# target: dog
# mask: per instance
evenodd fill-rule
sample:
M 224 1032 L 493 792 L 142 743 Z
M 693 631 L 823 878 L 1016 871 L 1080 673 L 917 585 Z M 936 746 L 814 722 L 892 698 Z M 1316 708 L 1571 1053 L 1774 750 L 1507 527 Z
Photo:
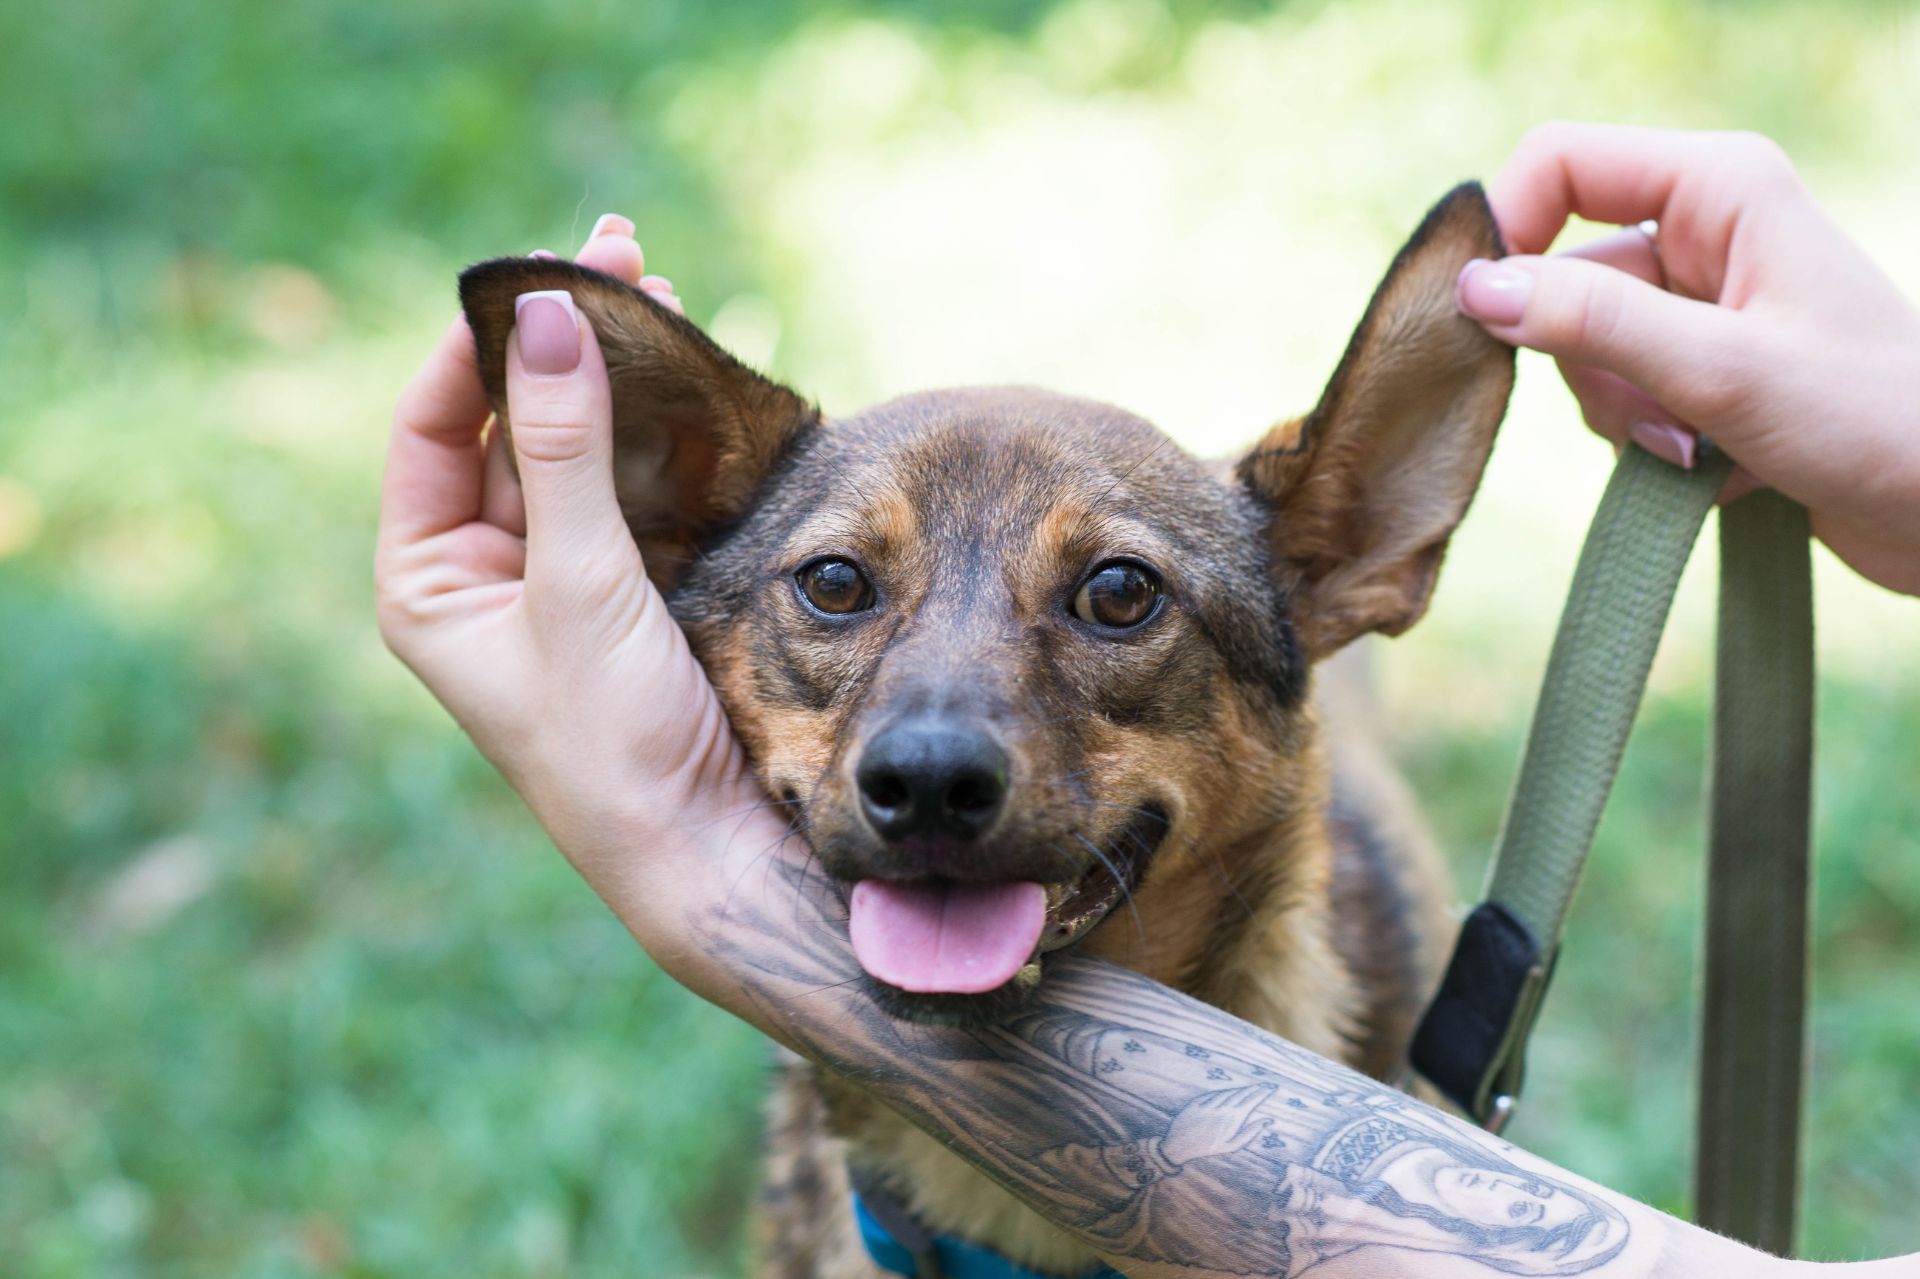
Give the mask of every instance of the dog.
M 1466 183 L 1434 206 L 1383 278 L 1316 408 L 1270 429 L 1247 454 L 1224 464 L 1195 460 L 1141 418 L 1099 403 L 1023 388 L 944 390 L 904 396 L 841 421 L 734 360 L 694 325 L 622 282 L 564 262 L 504 258 L 466 271 L 460 292 L 499 425 L 507 429 L 504 358 L 518 293 L 567 288 L 598 333 L 613 389 L 616 491 L 647 568 L 688 635 L 773 801 L 786 807 L 848 902 L 852 947 L 878 998 L 899 1017 L 961 1022 L 1005 1017 L 1046 980 L 1047 956 L 1069 948 L 1126 966 L 1389 1083 L 1403 1080 L 1408 1040 L 1451 942 L 1444 872 L 1383 752 L 1328 659 L 1365 634 L 1399 635 L 1426 611 L 1445 549 L 1479 482 L 1512 387 L 1513 351 L 1455 312 L 1454 279 L 1467 260 L 1505 252 L 1482 189 Z M 758 1228 L 762 1275 L 793 1279 L 873 1279 L 850 1209 L 849 1167 L 935 1233 L 963 1237 L 1033 1270 L 1073 1276 L 1096 1257 L 880 1103 L 794 1059 L 783 1064 L 770 1113 L 769 1159 Z

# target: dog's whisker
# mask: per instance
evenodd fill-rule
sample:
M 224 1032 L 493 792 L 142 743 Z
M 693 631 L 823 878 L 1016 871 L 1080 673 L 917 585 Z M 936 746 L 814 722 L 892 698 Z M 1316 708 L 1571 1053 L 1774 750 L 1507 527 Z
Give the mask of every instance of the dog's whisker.
M 1252 905 L 1241 892 L 1221 863 L 1216 851 L 1209 850 L 1211 854 L 1205 859 L 1215 874 L 1240 906 L 1249 922 L 1257 917 Z
M 1164 827 L 1170 827 L 1173 820 L 1163 812 L 1155 808 L 1132 805 L 1085 796 L 1083 800 L 1087 805 L 1098 808 L 1115 809 L 1137 818 L 1149 819 Z
M 794 885 L 793 908 L 796 921 L 798 922 L 801 908 L 806 899 L 804 890 L 813 869 L 818 863 L 818 856 L 811 840 L 803 840 L 807 851 Z M 827 874 L 822 867 L 822 875 Z
M 722 812 L 707 822 L 702 822 L 692 830 L 704 830 L 732 818 L 739 818 L 739 822 L 733 823 L 733 832 L 728 835 L 728 843 L 732 843 L 733 839 L 739 839 L 739 832 L 743 832 L 756 813 L 760 811 L 760 805 L 748 805 L 744 808 L 736 808 L 731 812 Z
M 781 862 L 777 850 L 781 849 L 800 830 L 797 819 L 790 822 L 780 835 L 753 855 L 735 878 L 722 904 L 721 913 L 723 918 L 729 914 L 733 898 L 746 877 L 757 867 L 761 868 L 762 876 L 761 892 L 765 892 L 765 877 Z

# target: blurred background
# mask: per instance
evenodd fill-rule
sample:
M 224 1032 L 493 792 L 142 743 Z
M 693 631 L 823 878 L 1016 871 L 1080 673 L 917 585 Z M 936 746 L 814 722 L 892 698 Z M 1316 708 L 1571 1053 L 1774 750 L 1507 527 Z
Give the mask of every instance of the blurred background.
M 651 261 L 723 341 L 839 410 L 929 383 L 1025 380 L 1101 396 L 1146 413 L 1199 450 L 1226 450 L 1313 401 L 1380 271 L 1429 203 L 1461 177 L 1491 174 L 1527 125 L 1554 116 L 1764 130 L 1788 146 L 1815 190 L 1909 291 L 1920 295 L 1920 13 L 1913 5 L 1399 0 L 1192 5 L 1153 0 L 505 4 L 502 0 L 73 0 L 0 12 L 0 614 L 0 1266 L 14 1276 L 737 1275 L 766 1056 L 756 1036 L 659 977 L 373 631 L 368 577 L 383 438 L 394 393 L 452 312 L 455 270 L 487 255 L 573 247 L 603 210 L 634 216 Z M 1920 1249 L 1920 605 L 1863 587 L 1822 553 L 1817 996 L 1806 1252 L 1837 1259 Z M 1695 564 L 1588 878 L 1513 1138 L 1618 1189 L 1685 1212 L 1711 587 L 1709 553 Z M 1607 468 L 1546 361 L 1526 356 L 1510 421 L 1427 622 L 1377 656 L 1402 755 L 1471 893 L 1494 834 L 1575 546 Z

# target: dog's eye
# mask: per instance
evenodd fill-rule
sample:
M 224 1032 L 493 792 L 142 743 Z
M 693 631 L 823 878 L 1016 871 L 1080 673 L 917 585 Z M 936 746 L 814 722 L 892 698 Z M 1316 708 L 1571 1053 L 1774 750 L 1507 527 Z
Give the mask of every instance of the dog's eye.
M 1154 574 L 1142 565 L 1124 561 L 1113 561 L 1098 567 L 1081 586 L 1073 601 L 1073 612 L 1081 621 L 1110 628 L 1121 629 L 1135 627 L 1145 622 L 1155 613 L 1160 597 L 1160 584 Z
M 795 576 L 805 600 L 820 612 L 837 615 L 853 613 L 871 606 L 873 593 L 870 584 L 857 566 L 845 559 L 825 558 L 804 565 Z

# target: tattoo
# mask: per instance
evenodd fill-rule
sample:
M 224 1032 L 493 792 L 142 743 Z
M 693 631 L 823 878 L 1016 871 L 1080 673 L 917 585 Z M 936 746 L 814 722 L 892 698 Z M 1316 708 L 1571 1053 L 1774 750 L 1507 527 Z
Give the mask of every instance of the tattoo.
M 1248 1276 L 1301 1276 L 1336 1258 L 1370 1250 L 1379 1261 L 1462 1258 L 1499 1274 L 1570 1277 L 1592 1271 L 1622 1254 L 1631 1233 L 1627 1217 L 1610 1202 L 1503 1142 L 1228 1015 L 1120 968 L 1063 953 L 1048 957 L 1046 975 L 1022 1009 L 990 1024 L 933 1026 L 898 1020 L 885 1011 L 853 958 L 830 887 L 792 871 L 797 891 L 821 909 L 797 912 L 814 923 L 754 916 L 757 907 L 736 899 L 709 941 L 770 1025 L 816 1063 L 860 1082 L 1035 1208 L 1106 1255 Z

